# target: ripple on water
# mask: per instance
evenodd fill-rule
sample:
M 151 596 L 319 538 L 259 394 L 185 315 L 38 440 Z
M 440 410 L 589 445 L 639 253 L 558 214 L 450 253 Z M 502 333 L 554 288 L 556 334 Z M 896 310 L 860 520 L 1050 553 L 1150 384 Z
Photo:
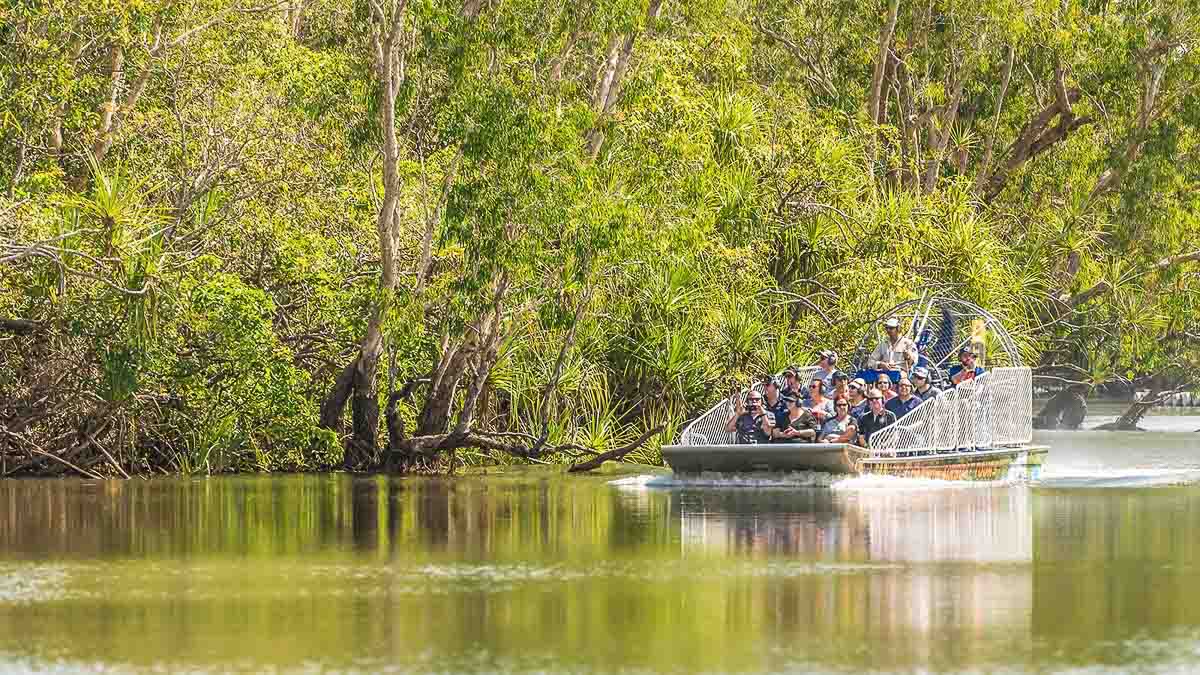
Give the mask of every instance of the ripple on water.
M 7 604 L 24 605 L 61 599 L 65 594 L 64 585 L 68 575 L 65 567 L 53 565 L 0 565 L 0 605 Z
M 904 569 L 901 565 L 891 564 L 806 562 L 785 560 L 771 561 L 748 561 L 731 565 L 727 561 L 717 565 L 706 565 L 702 560 L 657 561 L 652 568 L 638 563 L 609 560 L 578 567 L 563 565 L 542 566 L 519 564 L 430 564 L 397 571 L 397 578 L 415 583 L 427 591 L 429 579 L 453 581 L 447 588 L 454 590 L 507 591 L 521 584 L 587 582 L 605 578 L 650 583 L 658 583 L 690 579 L 710 579 L 714 577 L 775 577 L 784 578 L 813 575 L 856 574 Z
M 1150 488 L 1200 484 L 1200 469 L 1140 468 L 1100 469 L 1091 468 L 1075 469 L 1065 467 L 1045 471 L 1039 481 L 1033 484 L 1039 487 L 1054 488 Z

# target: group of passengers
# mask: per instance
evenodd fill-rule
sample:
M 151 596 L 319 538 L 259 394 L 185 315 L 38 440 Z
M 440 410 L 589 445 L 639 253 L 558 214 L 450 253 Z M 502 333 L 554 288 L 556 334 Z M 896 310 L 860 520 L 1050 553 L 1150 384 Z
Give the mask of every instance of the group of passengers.
M 785 370 L 782 386 L 772 377 L 764 377 L 762 393 L 751 390 L 744 399 L 736 393 L 731 399 L 733 412 L 726 424 L 726 431 L 735 433 L 738 443 L 796 442 L 803 443 L 852 443 L 866 447 L 872 434 L 897 422 L 924 401 L 938 396 L 942 391 L 932 382 L 931 373 L 914 340 L 901 334 L 899 320 L 890 318 L 883 323 L 886 336 L 870 356 L 865 370 L 852 379 L 837 367 L 838 354 L 830 350 L 821 351 L 817 370 L 807 384 L 801 383 L 795 369 Z M 956 386 L 983 373 L 983 369 L 976 365 L 977 349 L 969 344 L 958 350 L 959 363 L 948 371 L 949 386 Z

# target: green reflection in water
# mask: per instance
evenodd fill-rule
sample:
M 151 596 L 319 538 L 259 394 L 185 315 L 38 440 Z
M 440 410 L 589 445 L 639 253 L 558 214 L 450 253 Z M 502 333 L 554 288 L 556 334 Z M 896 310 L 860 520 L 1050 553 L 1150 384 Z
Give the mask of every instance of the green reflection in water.
M 1200 488 L 1085 490 L 998 488 L 899 490 L 620 488 L 602 478 L 529 473 L 501 477 L 405 480 L 343 476 L 280 476 L 122 482 L 0 481 L 0 668 L 312 669 L 670 671 L 996 669 L 1036 671 L 1078 665 L 1200 667 L 1200 507 Z

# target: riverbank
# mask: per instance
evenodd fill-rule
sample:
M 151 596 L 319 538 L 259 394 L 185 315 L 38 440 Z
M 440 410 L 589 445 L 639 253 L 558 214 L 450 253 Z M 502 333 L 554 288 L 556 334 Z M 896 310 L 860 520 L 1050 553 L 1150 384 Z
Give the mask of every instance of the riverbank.
M 118 472 L 108 464 L 102 464 L 103 458 L 93 460 L 86 470 L 75 471 L 72 467 L 46 458 L 39 466 L 46 468 L 44 472 L 12 472 L 18 461 L 28 463 L 34 456 L 16 457 L 0 453 L 0 476 L 10 475 L 33 476 L 42 475 L 59 476 L 72 475 L 90 478 L 158 477 L 175 475 L 244 474 L 304 471 L 310 473 L 338 472 L 342 470 L 335 458 L 326 463 L 308 466 L 285 465 L 273 467 L 253 466 L 239 470 L 208 471 L 203 461 L 176 462 L 173 469 L 148 469 L 142 472 Z M 416 475 L 489 475 L 505 471 L 514 466 L 530 466 L 525 461 L 505 455 L 495 456 L 464 452 L 456 455 L 452 471 L 447 461 L 412 468 L 409 473 Z M 1154 409 L 1143 418 L 1142 427 L 1146 433 L 1200 432 L 1200 408 L 1159 407 Z M 1122 402 L 1098 400 L 1089 403 L 1088 414 L 1079 430 L 1097 434 L 1135 434 L 1143 432 L 1097 431 L 1096 427 L 1113 422 L 1125 408 Z M 660 463 L 644 464 L 647 457 L 659 460 L 656 447 L 643 448 L 628 461 L 604 461 L 590 470 L 602 475 L 635 471 L 640 467 L 663 468 Z M 549 474 L 565 473 L 573 466 L 566 461 L 538 464 Z M 1035 437 L 1035 442 L 1054 446 L 1053 437 L 1040 430 Z M 297 449 L 287 454 L 293 457 L 303 456 Z M 1038 408 L 1040 402 L 1036 401 L 1033 407 Z

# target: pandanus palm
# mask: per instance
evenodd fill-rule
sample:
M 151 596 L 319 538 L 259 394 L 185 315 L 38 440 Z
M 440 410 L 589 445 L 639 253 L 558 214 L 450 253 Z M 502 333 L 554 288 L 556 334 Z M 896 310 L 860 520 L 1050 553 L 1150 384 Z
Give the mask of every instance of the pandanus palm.
M 164 251 L 164 233 L 168 220 L 164 210 L 152 201 L 153 188 L 148 180 L 131 178 L 119 165 L 110 172 L 89 156 L 93 180 L 90 194 L 72 197 L 63 213 L 64 225 L 81 225 L 81 250 L 65 254 L 69 259 L 66 264 L 78 263 L 77 272 L 103 284 L 114 304 L 114 314 L 122 318 L 115 340 L 107 340 L 101 349 L 106 395 L 112 401 L 124 400 L 136 390 L 136 372 L 139 359 L 143 358 L 157 331 L 159 303 L 157 284 Z

